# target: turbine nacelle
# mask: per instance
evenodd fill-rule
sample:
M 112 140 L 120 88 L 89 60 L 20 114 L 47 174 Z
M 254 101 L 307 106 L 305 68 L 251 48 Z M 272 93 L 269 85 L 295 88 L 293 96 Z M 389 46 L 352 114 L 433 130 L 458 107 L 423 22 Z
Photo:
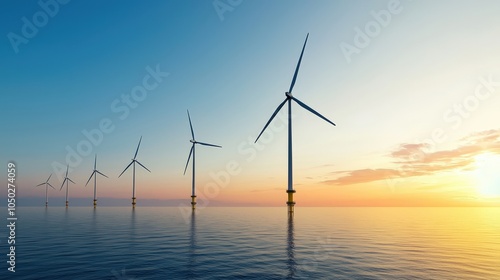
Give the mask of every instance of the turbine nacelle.
M 190 142 L 194 144 L 197 143 L 195 140 L 189 140 Z
M 285 92 L 286 97 L 288 98 L 292 98 L 293 96 L 291 92 Z

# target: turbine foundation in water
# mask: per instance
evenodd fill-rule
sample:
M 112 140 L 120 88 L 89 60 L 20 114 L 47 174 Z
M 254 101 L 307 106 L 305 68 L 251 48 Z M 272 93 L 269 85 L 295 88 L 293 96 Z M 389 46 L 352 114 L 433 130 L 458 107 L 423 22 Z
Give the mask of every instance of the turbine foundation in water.
M 195 210 L 196 208 L 196 203 L 197 205 L 196 201 L 196 197 L 194 194 L 192 197 L 191 195 L 192 201 L 191 200 L 192 210 Z
M 296 191 L 294 190 L 289 190 L 285 191 L 288 193 L 288 201 L 286 202 L 289 214 L 294 212 L 294 208 L 295 202 L 293 200 L 293 196 Z

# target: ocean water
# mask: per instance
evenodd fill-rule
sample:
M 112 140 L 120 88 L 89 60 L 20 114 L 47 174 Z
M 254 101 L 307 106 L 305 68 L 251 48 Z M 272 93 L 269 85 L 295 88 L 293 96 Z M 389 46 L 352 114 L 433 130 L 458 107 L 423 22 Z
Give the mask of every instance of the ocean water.
M 5 264 L 0 279 L 399 279 L 500 279 L 500 208 L 297 208 L 293 217 L 288 217 L 285 207 L 265 208 L 212 208 L 198 209 L 194 215 L 189 209 L 170 207 L 135 208 L 107 207 L 93 208 L 77 207 L 66 209 L 61 207 L 37 208 L 18 208 L 16 267 L 16 273 L 9 273 Z M 6 252 L 5 233 L 0 246 Z

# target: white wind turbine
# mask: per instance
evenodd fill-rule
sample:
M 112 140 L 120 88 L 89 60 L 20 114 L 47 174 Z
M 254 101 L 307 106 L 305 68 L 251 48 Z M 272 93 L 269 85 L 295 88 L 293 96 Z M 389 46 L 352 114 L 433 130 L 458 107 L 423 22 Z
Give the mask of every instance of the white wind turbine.
M 140 145 L 142 140 L 142 136 L 141 135 L 134 157 L 131 162 L 122 172 L 118 177 L 120 177 L 132 164 L 133 168 L 133 191 L 132 204 L 134 208 L 136 204 L 135 189 L 135 169 L 136 171 L 135 165 L 136 163 L 148 171 L 150 172 L 152 172 L 137 160 L 136 159 Z
M 305 109 L 326 121 L 331 124 L 335 126 L 335 124 L 302 102 L 292 95 L 292 91 L 296 81 L 304 51 L 307 41 L 309 34 L 307 34 L 295 71 L 289 90 L 285 93 L 286 97 L 284 101 L 281 103 L 279 105 L 272 115 L 255 141 L 256 143 L 260 137 L 267 127 L 283 106 L 287 103 L 288 107 L 288 187 L 286 192 L 288 193 L 288 199 L 287 203 L 289 212 L 293 214 L 295 202 L 293 200 L 293 194 L 296 192 L 293 188 L 293 180 L 292 157 L 292 127 L 291 110 L 292 100 Z
M 51 179 L 52 173 L 44 183 L 41 183 L 35 186 L 36 187 L 40 186 L 45 185 L 45 193 L 46 201 L 45 206 L 48 207 L 48 188 L 49 186 L 55 190 L 55 188 L 49 183 L 50 177 Z
M 65 182 L 66 184 L 66 195 L 65 193 L 66 201 L 66 207 L 70 206 L 69 205 L 68 197 L 69 187 L 69 182 L 73 182 L 71 183 L 75 184 L 68 176 L 69 165 L 67 165 L 67 169 L 66 174 L 61 186 L 60 190 L 62 190 Z
M 195 209 L 196 202 L 196 198 L 195 177 L 195 145 L 198 144 L 202 145 L 207 146 L 222 148 L 221 146 L 206 143 L 197 141 L 195 139 L 194 131 L 192 125 L 189 113 L 189 111 L 187 111 L 190 126 L 192 137 L 193 138 L 189 141 L 193 144 L 192 145 L 185 168 L 184 173 L 185 174 L 192 154 L 193 158 L 192 163 L 192 193 L 191 197 L 192 199 L 191 203 L 193 211 Z
M 97 204 L 96 193 L 96 182 L 97 174 L 99 174 L 107 178 L 109 178 L 109 177 L 97 170 L 96 167 L 97 155 L 95 155 L 94 169 L 87 182 L 85 186 L 87 186 L 93 176 L 94 176 L 94 185 L 93 198 L 93 202 L 94 208 L 95 208 Z

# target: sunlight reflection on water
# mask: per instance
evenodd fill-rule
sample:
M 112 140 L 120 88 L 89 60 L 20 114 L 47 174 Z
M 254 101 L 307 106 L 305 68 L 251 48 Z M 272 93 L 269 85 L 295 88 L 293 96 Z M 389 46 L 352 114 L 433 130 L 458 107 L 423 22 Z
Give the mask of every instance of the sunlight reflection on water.
M 85 208 L 23 208 L 19 209 L 18 246 L 17 279 L 152 279 L 423 279 L 500 279 L 500 208 L 297 208 L 294 217 L 288 217 L 284 208 L 206 208 L 185 220 L 177 208 L 123 208 L 119 207 Z

